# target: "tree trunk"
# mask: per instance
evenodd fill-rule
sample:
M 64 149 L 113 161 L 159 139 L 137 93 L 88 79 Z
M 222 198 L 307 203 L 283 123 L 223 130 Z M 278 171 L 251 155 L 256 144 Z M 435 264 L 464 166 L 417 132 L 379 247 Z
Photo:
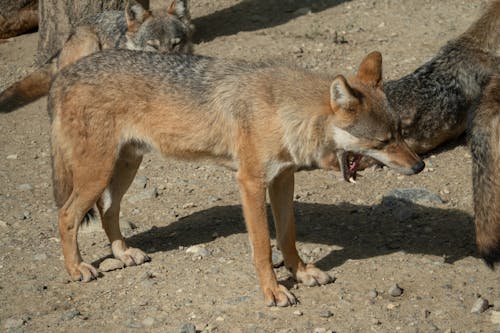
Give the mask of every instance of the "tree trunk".
M 43 64 L 52 57 L 60 50 L 67 39 L 72 29 L 82 18 L 94 15 L 105 10 L 124 10 L 127 0 L 39 0 L 39 35 L 37 59 L 38 64 Z M 146 8 L 149 8 L 149 0 L 136 0 Z

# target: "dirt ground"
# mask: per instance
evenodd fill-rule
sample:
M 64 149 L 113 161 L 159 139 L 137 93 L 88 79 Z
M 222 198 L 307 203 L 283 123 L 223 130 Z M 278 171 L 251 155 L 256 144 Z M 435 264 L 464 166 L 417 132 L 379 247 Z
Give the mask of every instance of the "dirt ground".
M 298 247 L 304 259 L 313 262 L 336 278 L 335 283 L 313 288 L 296 285 L 283 267 L 277 268 L 277 274 L 299 299 L 300 305 L 287 308 L 267 308 L 259 289 L 242 216 L 237 186 L 232 172 L 215 165 L 167 160 L 153 154 L 147 156 L 134 183 L 123 201 L 121 223 L 130 244 L 146 251 L 153 260 L 145 265 L 106 272 L 97 280 L 86 284 L 69 282 L 63 264 L 51 185 L 49 130 L 46 100 L 42 100 L 12 113 L 0 116 L 0 332 L 181 332 L 339 332 L 500 332 L 500 272 L 488 270 L 475 251 L 472 211 L 471 157 L 463 139 L 425 157 L 426 169 L 417 176 L 400 176 L 385 168 L 365 170 L 356 184 L 345 183 L 335 173 L 323 171 L 297 173 L 295 202 Z M 253 60 L 274 58 L 294 62 L 312 70 L 348 74 L 353 72 L 365 54 L 375 49 L 383 52 L 385 79 L 397 78 L 413 70 L 432 56 L 445 42 L 461 33 L 477 16 L 484 0 L 385 0 L 321 1 L 291 0 L 275 1 L 193 0 L 191 9 L 197 29 L 195 50 L 199 54 Z M 0 45 L 0 90 L 32 70 L 37 39 L 37 33 L 18 37 Z M 83 258 L 97 266 L 112 253 L 98 222 L 81 230 L 79 240 Z M 395 189 L 421 189 L 425 194 L 405 204 L 390 195 Z M 479 296 L 489 301 L 491 307 L 479 314 L 470 312 Z M 402 296 L 391 296 L 389 289 L 396 283 L 404 290 Z

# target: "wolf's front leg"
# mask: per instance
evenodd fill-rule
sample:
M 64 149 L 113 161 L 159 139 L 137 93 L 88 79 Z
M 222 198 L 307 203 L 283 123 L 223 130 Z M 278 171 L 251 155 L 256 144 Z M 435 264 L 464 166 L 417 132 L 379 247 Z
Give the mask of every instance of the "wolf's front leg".
M 270 238 L 265 206 L 266 192 L 266 187 L 263 179 L 254 176 L 244 170 L 240 170 L 238 174 L 238 180 L 241 194 L 244 217 L 253 251 L 253 259 L 260 282 L 261 288 L 264 294 L 265 300 L 268 306 L 288 306 L 297 303 L 295 296 L 288 291 L 283 285 L 278 284 L 272 265 L 271 256 Z
M 279 248 L 282 251 L 286 266 L 293 274 L 296 280 L 308 286 L 324 285 L 332 281 L 331 277 L 326 273 L 317 268 L 312 264 L 305 264 L 299 256 L 296 248 L 295 229 L 293 205 L 294 181 L 294 169 L 287 169 L 275 178 L 269 187 L 269 193 L 276 230 L 276 236 Z

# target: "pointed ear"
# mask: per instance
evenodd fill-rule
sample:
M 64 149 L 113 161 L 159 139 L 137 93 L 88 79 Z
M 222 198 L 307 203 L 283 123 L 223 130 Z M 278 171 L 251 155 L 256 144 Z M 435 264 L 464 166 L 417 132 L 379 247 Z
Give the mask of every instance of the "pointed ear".
M 128 0 L 125 9 L 125 14 L 128 30 L 132 32 L 136 32 L 141 24 L 151 15 L 150 11 L 145 9 L 141 4 L 134 0 Z
M 173 0 L 170 5 L 167 11 L 168 13 L 169 14 L 177 16 L 179 19 L 183 19 L 181 20 L 186 23 L 190 22 L 190 15 L 188 7 L 188 1 L 186 0 Z
M 353 90 L 349 85 L 347 81 L 344 76 L 338 75 L 333 81 L 330 87 L 330 102 L 332 108 L 339 107 L 344 109 L 348 109 L 351 104 L 358 100 Z
M 363 82 L 371 85 L 377 87 L 382 87 L 382 56 L 380 52 L 374 51 L 367 55 L 361 63 L 357 75 L 358 79 Z

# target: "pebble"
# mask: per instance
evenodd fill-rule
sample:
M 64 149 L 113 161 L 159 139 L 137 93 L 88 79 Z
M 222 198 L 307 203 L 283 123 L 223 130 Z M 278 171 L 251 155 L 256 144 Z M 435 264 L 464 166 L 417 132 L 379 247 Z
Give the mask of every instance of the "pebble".
M 19 214 L 18 218 L 21 220 L 27 220 L 31 218 L 31 212 L 27 211 L 23 211 L 23 212 Z
M 317 327 L 319 328 L 315 328 L 313 332 L 316 333 L 326 333 L 326 329 L 325 328 L 321 328 Z
M 298 9 L 293 13 L 296 15 L 307 15 L 312 13 L 311 9 L 308 7 L 303 7 Z
M 142 188 L 146 188 L 149 181 L 149 178 L 145 176 L 136 176 L 134 180 L 134 184 L 139 187 Z
M 377 297 L 378 295 L 378 293 L 376 289 L 373 289 L 369 291 L 367 295 L 370 299 L 373 299 Z
M 208 250 L 203 246 L 197 245 L 193 245 L 186 250 L 186 253 L 190 253 L 196 256 L 205 257 L 209 256 L 210 255 L 210 251 Z
M 9 226 L 8 223 L 2 220 L 0 220 L 0 227 L 1 227 L 5 228 Z
M 44 253 L 41 253 L 34 255 L 33 258 L 34 261 L 42 261 L 47 260 L 47 255 Z
M 151 317 L 146 317 L 148 318 L 145 318 L 142 322 L 143 325 L 147 327 L 150 327 L 154 325 L 155 321 L 155 319 Z
M 136 203 L 140 201 L 157 198 L 156 197 L 158 196 L 158 191 L 157 187 L 153 187 L 153 188 L 148 189 L 131 196 L 126 200 L 131 203 Z
M 431 192 L 424 188 L 397 188 L 392 191 L 386 196 L 384 197 L 383 201 L 394 199 L 405 201 L 407 201 L 418 204 L 443 204 L 444 201 L 438 194 Z
M 489 301 L 481 297 L 479 297 L 475 302 L 471 310 L 471 313 L 475 313 L 479 314 L 482 313 L 489 308 Z
M 25 322 L 23 319 L 18 319 L 10 318 L 6 320 L 4 324 L 4 328 L 7 330 L 12 330 L 17 329 L 23 326 Z
M 330 310 L 322 310 L 321 312 L 320 310 L 319 316 L 323 318 L 328 318 L 334 315 L 333 314 Z
M 499 324 L 500 326 L 500 311 L 491 311 L 491 322 L 495 324 Z
M 396 297 L 401 296 L 403 294 L 403 290 L 397 283 L 393 285 L 389 288 L 389 293 L 391 296 Z
M 303 314 L 303 312 L 299 310 L 297 310 L 292 313 L 297 316 L 302 316 Z
M 182 326 L 179 331 L 181 333 L 196 333 L 196 327 L 195 325 L 191 323 L 187 323 Z
M 105 272 L 113 271 L 115 270 L 124 268 L 124 263 L 120 260 L 113 258 L 108 258 L 106 259 L 100 263 L 99 268 L 100 271 Z
M 392 310 L 399 307 L 401 305 L 398 303 L 390 303 L 387 305 L 387 309 Z
M 28 183 L 24 184 L 21 184 L 17 186 L 17 189 L 21 191 L 29 191 L 33 190 L 33 186 L 31 184 L 27 184 Z
M 18 155 L 16 154 L 11 154 L 10 156 L 9 154 L 6 158 L 9 160 L 16 160 L 18 159 Z
M 128 220 L 124 219 L 120 219 L 119 225 L 120 223 L 120 228 L 122 231 L 133 230 L 138 228 L 134 223 Z
M 76 309 L 72 309 L 62 314 L 60 318 L 62 321 L 66 321 L 71 320 L 80 315 L 81 315 L 80 311 Z
M 272 259 L 273 267 L 276 268 L 280 267 L 284 265 L 284 259 L 282 254 L 281 251 L 274 247 L 272 249 Z

